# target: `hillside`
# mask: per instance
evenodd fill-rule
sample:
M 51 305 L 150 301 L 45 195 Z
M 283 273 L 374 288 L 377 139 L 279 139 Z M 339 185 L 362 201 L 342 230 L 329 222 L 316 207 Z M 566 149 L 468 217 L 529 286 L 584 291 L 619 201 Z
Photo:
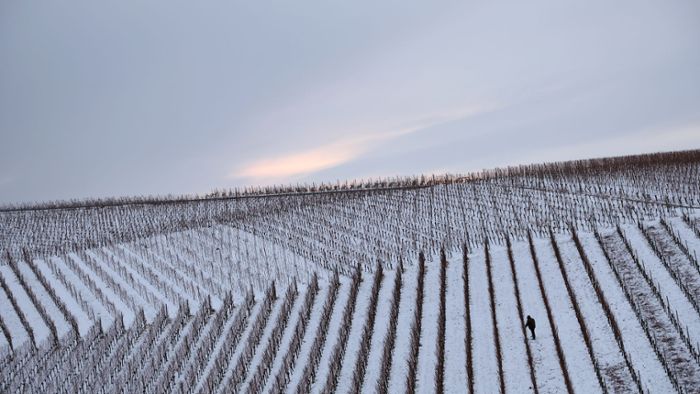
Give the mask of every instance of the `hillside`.
M 550 393 L 573 392 L 700 392 L 700 151 L 677 152 L 513 167 L 470 174 L 311 186 L 277 187 L 216 192 L 204 197 L 91 200 L 4 207 L 0 213 L 0 392 L 136 393 L 245 392 L 256 393 L 405 392 Z M 536 340 L 524 326 L 527 314 L 536 319 Z

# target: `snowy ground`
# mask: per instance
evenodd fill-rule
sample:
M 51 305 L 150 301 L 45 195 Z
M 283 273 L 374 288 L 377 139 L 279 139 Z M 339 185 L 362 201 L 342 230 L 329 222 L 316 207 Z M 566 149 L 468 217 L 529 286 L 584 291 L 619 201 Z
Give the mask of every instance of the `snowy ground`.
M 447 279 L 447 292 L 446 296 L 447 304 L 446 314 L 445 351 L 445 389 L 449 392 L 462 392 L 467 383 L 466 346 L 466 328 L 464 295 L 465 289 L 463 278 L 464 265 L 460 254 L 456 253 L 448 258 Z
M 128 387 L 128 378 L 147 393 L 159 387 L 175 392 L 273 392 L 280 382 L 289 394 L 301 387 L 311 387 L 312 392 L 322 392 L 329 377 L 332 352 L 340 345 L 341 319 L 350 299 L 350 277 L 341 275 L 336 300 L 326 322 L 320 317 L 329 295 L 328 272 L 320 269 L 320 286 L 307 315 L 301 313 L 312 263 L 277 246 L 265 245 L 260 238 L 226 226 L 214 227 L 35 260 L 0 266 L 0 275 L 7 287 L 0 289 L 0 357 L 8 356 L 12 366 L 0 371 L 0 388 L 17 387 L 30 380 L 15 371 L 40 370 L 41 362 L 51 362 L 52 377 L 62 364 L 116 369 L 107 391 Z M 444 338 L 437 335 L 440 313 L 440 254 L 427 254 L 424 297 L 417 301 L 418 258 L 404 263 L 392 363 L 388 373 L 387 392 L 405 392 L 407 383 L 412 325 L 418 301 L 423 307 L 415 383 L 418 392 L 433 393 L 437 386 L 438 344 L 444 341 L 444 388 L 449 393 L 464 393 L 469 385 L 467 348 L 471 345 L 475 392 L 498 393 L 501 379 L 507 392 L 564 393 L 569 379 L 574 392 L 600 392 L 599 375 L 609 392 L 624 393 L 638 392 L 633 376 L 638 375 L 643 389 L 652 392 L 675 392 L 674 384 L 691 393 L 700 386 L 700 314 L 693 304 L 699 276 L 692 261 L 658 220 L 644 223 L 648 235 L 660 245 L 663 259 L 656 255 L 637 225 L 622 225 L 623 237 L 612 228 L 601 229 L 602 246 L 591 232 L 579 230 L 584 256 L 578 250 L 570 232 L 556 233 L 554 246 L 546 233 L 533 238 L 533 251 L 527 239 L 512 239 L 512 265 L 505 243 L 491 242 L 487 254 L 483 244 L 469 250 L 466 265 L 460 249 L 447 250 Z M 366 369 L 359 392 L 377 392 L 388 337 L 396 271 L 386 268 L 379 290 L 375 322 L 370 333 Z M 373 274 L 368 263 L 357 295 L 338 376 L 337 392 L 353 392 L 354 378 L 370 304 Z M 59 338 L 69 338 L 74 320 L 84 341 L 71 342 L 76 350 L 50 353 L 50 325 L 55 325 Z M 263 312 L 260 306 L 268 288 L 262 287 L 264 275 L 279 279 L 268 317 L 255 338 L 253 327 Z M 674 218 L 667 220 L 691 253 L 700 251 L 700 240 L 686 221 Z M 296 275 L 302 276 L 284 325 L 280 316 L 287 286 Z M 328 324 L 313 375 L 304 375 L 323 322 Z M 524 316 L 530 315 L 537 320 L 537 338 L 523 337 Z M 81 385 L 79 377 L 67 376 L 64 382 L 84 391 L 100 383 L 96 377 Z M 85 349 L 102 349 L 103 354 L 84 359 Z M 149 331 L 166 310 L 161 332 Z M 35 341 L 43 356 L 31 356 L 31 335 Z M 226 298 L 230 294 L 235 306 L 223 315 Z M 231 264 L 239 264 L 245 274 L 236 279 Z M 252 379 L 257 370 L 265 373 L 262 383 Z M 613 269 L 617 270 L 628 294 L 620 285 Z M 232 248 L 219 256 L 216 247 Z M 561 267 L 553 246 L 561 250 Z M 495 344 L 500 343 L 501 368 Z M 584 330 L 589 333 L 590 343 L 584 342 Z M 604 305 L 609 305 L 612 318 L 608 318 Z M 259 266 L 266 258 L 276 262 Z M 31 387 L 42 387 L 45 378 Z M 673 276 L 685 279 L 680 285 Z M 249 306 L 246 297 L 255 297 Z
M 522 339 L 521 325 L 525 324 L 518 313 L 516 296 L 514 290 L 512 274 L 506 248 L 496 248 L 492 252 L 492 268 L 496 302 L 496 314 L 499 324 L 499 333 L 501 340 L 503 359 L 506 388 L 506 392 L 533 391 L 526 351 L 526 343 Z
M 554 340 L 536 275 L 529 246 L 526 242 L 516 242 L 513 247 L 518 287 L 521 295 L 523 306 L 523 313 L 532 316 L 538 324 L 536 330 L 537 336 L 535 340 L 527 339 L 531 350 L 537 387 L 540 393 L 560 393 L 566 391 L 563 375 L 557 357 Z

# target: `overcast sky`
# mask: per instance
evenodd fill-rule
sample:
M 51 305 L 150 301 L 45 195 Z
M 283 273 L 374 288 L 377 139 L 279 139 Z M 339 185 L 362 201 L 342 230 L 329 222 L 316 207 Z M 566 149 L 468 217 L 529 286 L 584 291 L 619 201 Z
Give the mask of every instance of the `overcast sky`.
M 200 192 L 239 185 L 323 181 L 425 173 L 464 172 L 505 165 L 679 149 L 700 148 L 700 2 L 695 0 L 475 1 L 254 1 L 100 0 L 40 2 L 7 0 L 0 2 L 0 203 L 89 197 Z

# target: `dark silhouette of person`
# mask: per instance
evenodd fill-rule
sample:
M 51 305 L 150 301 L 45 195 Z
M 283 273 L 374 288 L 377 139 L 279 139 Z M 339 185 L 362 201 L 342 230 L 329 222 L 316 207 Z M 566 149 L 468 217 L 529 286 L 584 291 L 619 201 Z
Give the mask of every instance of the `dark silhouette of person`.
M 525 327 L 529 329 L 533 340 L 536 339 L 535 328 L 536 328 L 536 324 L 534 319 L 529 315 L 528 314 L 526 321 Z

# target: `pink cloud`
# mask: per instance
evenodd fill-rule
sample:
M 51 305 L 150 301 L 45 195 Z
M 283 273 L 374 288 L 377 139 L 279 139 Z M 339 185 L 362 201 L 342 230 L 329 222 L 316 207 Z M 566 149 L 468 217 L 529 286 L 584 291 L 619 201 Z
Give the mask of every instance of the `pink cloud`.
M 250 178 L 258 180 L 265 179 L 280 179 L 312 173 L 337 166 L 353 160 L 387 141 L 420 131 L 433 126 L 469 116 L 483 111 L 487 108 L 470 106 L 440 113 L 430 114 L 412 122 L 407 126 L 401 127 L 388 131 L 339 140 L 326 145 L 299 152 L 292 153 L 278 157 L 261 159 L 250 163 L 232 172 L 228 177 L 232 178 Z

